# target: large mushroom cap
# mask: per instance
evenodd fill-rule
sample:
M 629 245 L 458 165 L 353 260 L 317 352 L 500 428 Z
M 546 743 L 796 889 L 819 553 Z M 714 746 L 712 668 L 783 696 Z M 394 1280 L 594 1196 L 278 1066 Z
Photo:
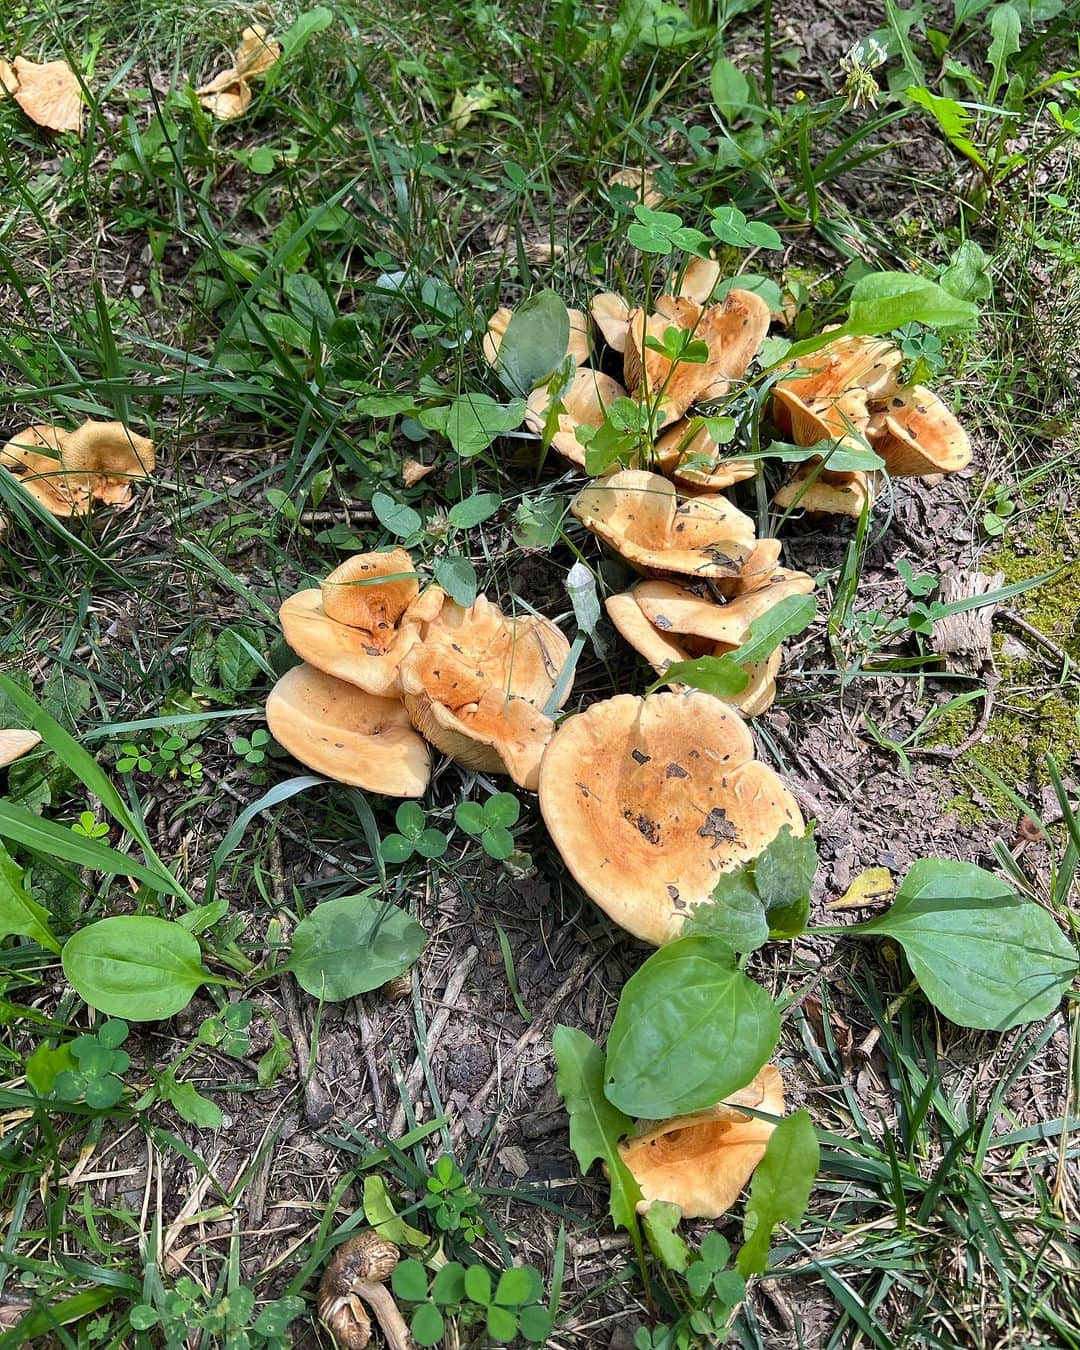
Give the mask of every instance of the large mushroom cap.
M 885 461 L 889 473 L 895 476 L 914 476 L 940 472 L 956 472 L 967 466 L 971 458 L 971 444 L 963 428 L 942 400 L 928 388 L 918 385 L 893 396 L 871 419 L 867 434 L 877 451 Z
M 711 895 L 719 874 L 757 856 L 785 824 L 800 832 L 803 824 L 795 800 L 772 770 L 754 761 L 751 733 L 737 712 L 709 694 L 695 691 L 646 696 L 618 695 L 566 720 L 554 735 L 541 763 L 539 790 L 543 819 L 564 862 L 584 890 L 614 921 L 644 941 L 659 945 L 678 937 L 688 912 Z
M 491 602 L 481 597 L 468 609 L 447 601 L 437 619 L 427 626 L 423 642 L 412 649 L 401 662 L 400 675 L 404 701 L 415 726 L 439 749 L 465 766 L 488 772 L 507 773 L 522 787 L 536 790 L 540 758 L 555 726 L 543 711 L 569 655 L 569 644 L 555 625 L 541 617 L 508 618 Z
M 647 580 L 636 584 L 631 593 L 650 624 L 665 634 L 688 635 L 735 647 L 746 641 L 753 623 L 781 600 L 794 596 L 811 594 L 814 587 L 813 578 L 805 573 L 776 567 L 766 585 L 739 594 L 724 604 L 718 604 L 705 587 L 680 585 L 660 580 Z
M 585 448 L 577 438 L 576 431 L 579 426 L 599 427 L 604 421 L 606 410 L 618 398 L 626 396 L 623 387 L 605 374 L 586 367 L 578 370 L 560 399 L 566 411 L 558 415 L 558 430 L 552 438 L 552 445 L 565 457 L 582 468 L 585 464 Z M 525 418 L 526 425 L 537 434 L 543 433 L 550 401 L 547 389 L 542 386 L 532 392 L 527 402 Z
M 865 337 L 842 337 L 792 363 L 789 369 L 792 373 L 779 382 L 774 390 L 784 388 L 794 391 L 803 402 L 808 403 L 834 397 L 854 388 L 861 388 L 872 401 L 887 398 L 896 388 L 903 357 L 896 345 L 885 339 Z
M 419 580 L 408 552 L 399 547 L 388 551 L 353 555 L 332 571 L 321 584 L 322 604 L 327 615 L 340 623 L 368 631 L 383 650 L 390 644 L 392 631 L 419 595 Z
M 58 60 L 39 64 L 28 60 L 21 56 L 16 56 L 11 66 L 16 82 L 14 98 L 28 117 L 38 125 L 56 132 L 71 131 L 81 135 L 84 110 L 82 91 L 76 76 L 66 61 Z
M 675 487 L 663 476 L 642 470 L 622 470 L 584 488 L 570 505 L 574 515 L 638 570 L 708 577 L 738 577 L 752 554 L 755 542 L 753 521 L 720 495 L 701 495 L 679 503 Z
M 691 420 L 684 419 L 667 428 L 658 439 L 655 446 L 656 459 L 665 474 L 673 478 L 678 485 L 697 491 L 718 491 L 755 476 L 756 466 L 753 461 L 725 457 L 725 449 L 712 438 L 704 423 L 695 431 Z
M 569 326 L 569 337 L 566 355 L 571 356 L 577 366 L 585 365 L 589 358 L 589 343 L 588 320 L 584 312 L 567 307 Z M 483 354 L 490 365 L 495 366 L 503 339 L 515 312 L 507 307 L 499 307 L 489 319 L 482 343 Z
M 5 767 L 34 749 L 41 741 L 41 736 L 35 731 L 16 729 L 0 729 L 0 768 Z
M 414 731 L 402 702 L 372 695 L 304 663 L 288 671 L 273 687 L 267 700 L 266 713 L 270 730 L 279 743 L 304 765 L 340 782 L 392 797 L 422 797 L 430 779 L 430 753 L 423 739 Z
M 748 1115 L 742 1106 L 776 1117 L 783 1116 L 785 1105 L 781 1077 L 776 1067 L 768 1064 L 751 1082 L 728 1100 L 708 1110 L 670 1119 L 632 1136 L 619 1145 L 620 1156 L 638 1182 L 643 1196 L 642 1210 L 656 1200 L 678 1205 L 683 1218 L 719 1218 L 731 1207 L 763 1157 L 775 1123 Z
M 145 478 L 154 471 L 156 461 L 154 445 L 151 440 L 130 430 L 121 422 L 97 422 L 88 420 L 73 433 L 60 433 L 61 458 L 64 469 L 78 482 L 85 483 L 92 497 L 109 505 L 124 506 L 132 501 L 132 484 L 136 480 Z
M 873 504 L 880 481 L 880 474 L 857 471 L 846 473 L 820 472 L 814 477 L 814 466 L 807 465 L 799 469 L 791 479 L 778 490 L 774 497 L 774 504 L 781 509 L 800 509 L 809 513 L 846 515 L 855 518 L 859 517 L 867 503 Z
M 590 311 L 593 321 L 609 347 L 619 354 L 624 354 L 629 330 L 631 311 L 625 301 L 618 295 L 608 292 L 603 292 L 595 296 L 590 305 Z
M 51 513 L 59 517 L 68 517 L 86 512 L 90 495 L 84 484 L 75 482 L 67 475 L 61 462 L 62 432 L 47 423 L 22 429 L 0 452 L 0 464 L 16 477 L 28 493 Z
M 861 436 L 865 435 L 870 419 L 866 391 L 858 388 L 811 403 L 803 400 L 797 387 L 777 386 L 774 390 L 774 409 L 776 422 L 790 432 L 796 444 L 803 446 L 814 446 L 826 441 L 845 442 L 859 448 Z

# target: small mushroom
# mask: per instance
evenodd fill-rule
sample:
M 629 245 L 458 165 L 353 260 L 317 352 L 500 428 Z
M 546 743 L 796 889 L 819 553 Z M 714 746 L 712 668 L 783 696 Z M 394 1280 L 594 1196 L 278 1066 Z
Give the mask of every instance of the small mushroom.
M 608 186 L 619 186 L 632 189 L 637 195 L 639 202 L 647 208 L 658 208 L 666 199 L 666 195 L 655 187 L 655 177 L 652 171 L 633 167 L 626 167 L 611 174 L 607 180 Z
M 426 790 L 430 776 L 430 750 L 415 730 L 400 700 L 375 696 L 304 663 L 289 670 L 274 686 L 267 699 L 266 714 L 271 733 L 282 746 L 304 765 L 337 781 L 391 797 L 421 797 Z
M 399 666 L 404 656 L 421 638 L 423 626 L 437 615 L 445 599 L 443 591 L 430 587 L 422 593 L 409 553 L 402 549 L 354 555 L 329 574 L 320 587 L 303 590 L 287 598 L 278 612 L 286 642 L 305 661 L 328 674 L 382 698 L 400 695 Z
M 782 410 L 782 418 L 795 443 L 801 446 L 814 446 L 827 441 L 861 447 L 861 438 L 865 437 L 870 420 L 866 391 L 858 388 L 845 391 L 841 394 L 824 398 L 812 403 L 804 401 L 797 390 L 779 385 L 774 391 L 774 412 L 778 409 Z
M 706 425 L 702 424 L 695 429 L 693 420 L 684 419 L 667 428 L 654 445 L 656 460 L 666 475 L 673 478 L 678 485 L 689 490 L 716 492 L 753 477 L 757 468 L 753 461 L 725 457 L 725 450 L 711 436 Z
M 19 729 L 0 729 L 0 768 L 5 767 L 34 749 L 41 741 L 41 736 L 35 731 Z
M 821 470 L 811 464 L 800 468 L 791 479 L 778 490 L 773 499 L 776 506 L 784 510 L 800 509 L 813 514 L 838 514 L 858 518 L 868 501 L 871 505 L 876 497 L 881 474 L 871 472 L 855 471 L 844 473 Z
M 708 304 L 719 282 L 721 273 L 720 263 L 711 258 L 693 257 L 684 271 L 676 294 L 681 298 L 688 299 L 701 306 Z
M 541 758 L 555 725 L 543 710 L 553 692 L 569 655 L 569 643 L 553 623 L 538 616 L 509 617 L 483 596 L 468 609 L 447 600 L 437 618 L 426 627 L 423 641 L 408 652 L 399 667 L 404 702 L 414 725 L 433 745 L 466 767 L 494 773 L 507 773 L 521 786 L 535 792 Z
M 865 337 L 842 337 L 792 363 L 788 368 L 790 372 L 774 387 L 774 394 L 781 389 L 791 390 L 806 404 L 834 398 L 854 388 L 862 389 L 869 400 L 879 400 L 891 396 L 898 386 L 898 375 L 903 359 L 901 351 L 889 340 Z M 787 429 L 781 412 L 777 422 L 783 430 Z
M 780 601 L 795 596 L 811 594 L 814 588 L 813 578 L 809 574 L 776 567 L 765 585 L 738 595 L 719 605 L 704 586 L 687 586 L 660 580 L 646 580 L 635 585 L 630 593 L 652 626 L 665 633 L 689 636 L 735 647 L 746 641 L 752 624 Z
M 364 1350 L 370 1339 L 370 1320 L 367 1309 L 373 1310 L 389 1350 L 415 1350 L 415 1343 L 386 1283 L 399 1259 L 398 1247 L 372 1229 L 342 1243 L 323 1272 L 317 1295 L 318 1316 L 339 1344 L 347 1350 Z
M 62 432 L 49 425 L 43 424 L 25 428 L 0 450 L 0 465 L 10 471 L 28 493 L 52 514 L 62 518 L 85 514 L 89 505 L 89 496 L 84 488 L 78 488 L 65 474 L 60 458 Z
M 727 703 L 695 689 L 687 693 L 665 692 L 642 697 L 617 695 L 563 721 L 543 756 L 539 779 L 540 806 L 548 831 L 566 866 L 582 888 L 612 920 L 645 942 L 660 945 L 678 938 L 688 913 L 711 895 L 719 875 L 757 856 L 786 823 L 797 833 L 804 827 L 794 798 L 773 770 L 753 760 L 753 740 L 747 724 Z
M 240 45 L 234 55 L 234 65 L 236 73 L 248 80 L 263 75 L 280 60 L 282 53 L 281 44 L 272 36 L 264 25 L 257 23 L 242 30 Z
M 702 495 L 679 501 L 674 485 L 661 475 L 641 470 L 621 470 L 585 487 L 570 504 L 572 513 L 638 571 L 716 578 L 740 578 L 753 554 L 755 546 L 753 521 L 721 495 Z
M 81 136 L 85 108 L 82 90 L 77 77 L 66 61 L 60 60 L 37 64 L 17 55 L 4 73 L 3 81 L 25 114 L 37 125 L 56 132 L 72 131 Z M 11 76 L 15 87 L 11 89 Z
M 643 1213 L 655 1200 L 678 1205 L 682 1218 L 718 1219 L 731 1207 L 763 1157 L 776 1123 L 749 1115 L 743 1106 L 777 1118 L 783 1115 L 785 1106 L 782 1081 L 775 1065 L 768 1065 L 757 1074 L 752 1082 L 715 1107 L 655 1124 L 639 1121 L 638 1132 L 619 1144 L 620 1155 L 640 1186 L 644 1200 L 638 1206 Z
M 588 319 L 581 310 L 567 308 L 569 323 L 569 338 L 566 355 L 572 356 L 576 366 L 586 365 L 589 357 Z M 502 341 L 513 317 L 513 310 L 506 307 L 499 307 L 489 320 L 482 344 L 483 354 L 490 365 L 496 366 Z
M 590 313 L 594 323 L 609 347 L 618 354 L 623 354 L 625 350 L 631 311 L 624 300 L 614 293 L 604 292 L 596 295 L 591 303 Z
M 605 374 L 586 367 L 578 370 L 561 398 L 565 411 L 558 414 L 558 430 L 550 442 L 559 453 L 582 468 L 585 464 L 585 447 L 577 438 L 576 431 L 579 426 L 598 427 L 603 424 L 607 408 L 618 398 L 625 396 L 625 390 L 613 379 Z M 530 430 L 542 435 L 546 422 L 550 399 L 547 389 L 542 386 L 532 392 L 527 402 L 525 421 Z
M 262 24 L 256 24 L 243 30 L 240 44 L 234 54 L 233 65 L 220 73 L 195 91 L 200 104 L 219 120 L 232 120 L 242 115 L 250 105 L 253 95 L 249 80 L 263 76 L 280 58 L 283 49 Z
M 918 385 L 898 392 L 871 416 L 867 435 L 876 450 L 885 461 L 889 473 L 894 476 L 916 476 L 934 473 L 956 472 L 967 466 L 971 458 L 971 444 L 963 428 L 942 400 L 928 388 Z

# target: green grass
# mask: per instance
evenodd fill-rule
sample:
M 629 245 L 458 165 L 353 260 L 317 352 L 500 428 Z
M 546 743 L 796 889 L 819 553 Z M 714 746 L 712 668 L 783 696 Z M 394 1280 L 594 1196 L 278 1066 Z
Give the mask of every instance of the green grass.
M 977 436 L 979 478 L 949 489 L 975 530 L 962 564 L 989 542 L 979 523 L 998 485 L 1019 503 L 1010 531 L 1029 544 L 1051 518 L 1055 549 L 1075 553 L 1077 216 L 1076 146 L 1046 109 L 1075 107 L 1075 80 L 1046 83 L 1070 62 L 1067 13 L 1020 34 L 1029 95 L 1012 109 L 1027 159 L 991 182 L 886 90 L 878 110 L 848 111 L 835 59 L 806 56 L 769 6 L 691 5 L 701 36 L 666 49 L 627 20 L 633 5 L 451 3 L 396 12 L 347 2 L 263 83 L 243 120 L 215 125 L 189 91 L 227 63 L 243 20 L 232 6 L 131 0 L 105 7 L 12 4 L 0 19 L 0 56 L 66 57 L 86 75 L 91 102 L 86 138 L 50 142 L 7 100 L 0 102 L 0 431 L 116 416 L 155 438 L 161 469 L 130 512 L 59 523 L 0 472 L 0 509 L 11 521 L 0 549 L 0 664 L 28 673 L 50 710 L 100 759 L 184 887 L 201 895 L 211 857 L 236 814 L 296 771 L 281 755 L 247 765 L 231 743 L 257 729 L 270 678 L 289 661 L 274 618 L 279 601 L 359 548 L 388 540 L 369 510 L 377 488 L 421 512 L 420 561 L 466 552 L 486 592 L 575 625 L 565 575 L 581 556 L 606 592 L 622 580 L 572 520 L 553 546 L 528 551 L 512 541 L 519 504 L 562 512 L 578 480 L 515 435 L 461 461 L 413 418 L 370 413 L 373 393 L 501 392 L 475 340 L 492 309 L 550 285 L 580 307 L 601 287 L 641 297 L 643 256 L 627 243 L 631 196 L 606 185 L 620 167 L 648 168 L 689 226 L 728 201 L 781 230 L 784 253 L 726 254 L 723 261 L 788 285 L 800 302 L 793 332 L 803 337 L 840 315 L 850 264 L 936 271 L 968 237 L 984 248 L 991 287 L 979 332 L 945 344 L 957 405 Z M 256 1120 L 252 1135 L 194 1129 L 150 1088 L 225 997 L 205 995 L 193 1013 L 134 1037 L 128 1096 L 113 1110 L 43 1107 L 25 1077 L 27 1059 L 92 1027 L 51 953 L 20 937 L 0 948 L 3 1327 L 2 1344 L 151 1345 L 158 1332 L 132 1330 L 131 1308 L 165 1302 L 186 1273 L 201 1286 L 202 1345 L 224 1344 L 211 1304 L 246 1285 L 259 1301 L 305 1298 L 294 1332 L 314 1325 L 314 1286 L 331 1247 L 358 1224 L 364 1176 L 382 1175 L 409 1224 L 429 1224 L 420 1196 L 436 1157 L 451 1151 L 480 1198 L 487 1231 L 476 1252 L 492 1265 L 526 1259 L 542 1268 L 561 1320 L 552 1345 L 606 1345 L 615 1324 L 643 1321 L 639 1285 L 619 1247 L 563 1266 L 563 1247 L 602 1230 L 599 1194 L 507 1180 L 497 1161 L 503 1123 L 492 1117 L 460 1148 L 425 1045 L 425 1008 L 475 930 L 491 935 L 495 996 L 483 1032 L 551 994 L 533 971 L 538 929 L 561 979 L 584 943 L 609 956 L 605 981 L 637 961 L 561 874 L 528 805 L 515 839 L 554 892 L 548 908 L 521 913 L 518 885 L 453 825 L 455 806 L 499 786 L 448 766 L 424 806 L 452 842 L 445 864 L 382 865 L 376 842 L 393 827 L 393 805 L 329 786 L 269 802 L 223 865 L 212 947 L 272 970 L 281 933 L 320 902 L 376 885 L 436 935 L 404 1006 L 377 1000 L 388 1042 L 376 1048 L 389 1121 L 400 1081 L 419 1050 L 428 1105 L 391 1144 L 371 1120 L 317 1125 L 303 1117 L 303 1076 L 257 1065 L 289 1031 L 279 975 L 256 991 L 251 1053 L 236 1060 L 200 1043 L 182 1073 L 235 1121 Z M 993 1042 L 942 1029 L 919 1000 L 889 1005 L 907 978 L 862 956 L 820 985 L 821 1027 L 793 1012 L 784 1067 L 826 1137 L 823 1176 L 804 1227 L 774 1249 L 776 1289 L 793 1311 L 793 1327 L 757 1289 L 734 1333 L 743 1346 L 1077 1346 L 1075 1289 L 1076 1007 L 1065 1022 Z M 839 736 L 853 690 L 888 743 L 895 695 L 917 721 L 972 683 L 928 678 L 917 636 L 859 620 L 869 610 L 902 615 L 911 604 L 891 565 L 897 542 L 880 513 L 849 552 L 843 529 L 813 555 L 833 611 L 791 653 L 780 706 L 789 717 L 824 716 Z M 33 860 L 36 894 L 65 929 L 146 900 L 91 873 Z M 7 773 L 7 794 L 63 823 L 101 805 L 44 749 Z M 115 771 L 122 745 L 160 731 L 201 743 L 202 780 Z M 583 640 L 575 700 L 644 686 L 642 673 L 609 631 L 603 653 Z M 714 40 L 752 81 L 734 128 L 714 114 L 709 79 Z M 986 78 L 987 15 L 975 13 L 948 36 L 948 56 Z M 478 490 L 503 501 L 493 520 L 447 541 L 441 513 Z M 916 27 L 914 42 L 937 93 L 978 103 L 996 100 L 941 65 Z M 1039 846 L 1027 880 L 1064 915 L 1076 903 L 1067 856 L 1048 895 Z M 1015 605 L 1066 648 L 1076 619 L 1021 595 Z M 312 1049 L 357 1031 L 302 996 Z M 482 85 L 496 100 L 462 127 L 448 123 L 453 97 Z M 774 956 L 777 985 L 799 989 L 808 975 L 803 949 Z M 837 1044 L 843 1024 L 880 1035 L 865 1065 Z M 940 800 L 963 793 L 977 815 L 976 772 L 942 771 Z M 410 490 L 400 486 L 400 459 L 417 453 L 441 471 Z M 298 11 L 274 2 L 257 15 L 282 35 Z M 991 158 L 1002 121 L 987 116 L 974 135 Z M 618 991 L 602 982 L 589 1007 L 603 1023 Z M 794 566 L 814 535 L 785 525 Z M 1062 674 L 1059 702 L 1076 710 L 1076 668 Z M 361 1069 L 347 1063 L 345 1102 L 362 1100 Z M 1028 802 L 1029 785 L 1015 765 L 1005 788 Z M 892 88 L 918 82 L 894 53 Z M 287 1231 L 274 1236 L 280 1187 Z M 550 1176 L 570 1176 L 565 1147 Z

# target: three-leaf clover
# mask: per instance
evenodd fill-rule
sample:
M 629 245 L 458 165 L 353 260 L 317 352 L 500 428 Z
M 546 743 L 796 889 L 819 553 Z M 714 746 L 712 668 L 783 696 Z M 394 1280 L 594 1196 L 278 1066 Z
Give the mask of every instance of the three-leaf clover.
M 386 863 L 404 863 L 415 853 L 426 859 L 435 860 L 445 856 L 449 841 L 440 830 L 426 825 L 426 813 L 415 801 L 405 801 L 396 809 L 395 820 L 398 832 L 385 835 L 380 844 L 380 853 Z
M 634 207 L 635 222 L 627 228 L 627 238 L 632 245 L 644 252 L 666 255 L 676 249 L 701 254 L 706 251 L 707 237 L 702 231 L 684 225 L 680 217 L 674 213 L 654 210 L 639 204 Z
M 269 732 L 261 728 L 253 731 L 251 737 L 237 736 L 232 743 L 232 750 L 246 763 L 253 766 L 263 763 L 266 757 L 266 749 L 270 741 Z
M 518 820 L 520 813 L 520 804 L 517 798 L 508 792 L 500 792 L 491 796 L 483 805 L 473 802 L 460 802 L 455 811 L 455 823 L 472 837 L 478 837 L 486 854 L 495 860 L 502 861 L 510 857 L 514 851 L 514 842 L 511 830 Z
M 89 839 L 99 839 L 107 837 L 109 833 L 109 827 L 107 823 L 97 821 L 93 813 L 87 810 L 81 812 L 78 820 L 70 827 L 74 833 Z

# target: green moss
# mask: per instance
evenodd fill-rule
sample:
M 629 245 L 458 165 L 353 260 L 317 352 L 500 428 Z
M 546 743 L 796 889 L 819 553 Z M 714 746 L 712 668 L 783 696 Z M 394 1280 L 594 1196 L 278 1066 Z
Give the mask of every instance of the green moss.
M 1004 573 L 1005 585 L 1020 582 L 1060 569 L 1060 574 L 1051 581 L 1014 599 L 1011 604 L 1025 619 L 1080 663 L 1080 563 L 1064 531 L 1061 517 L 1055 512 L 1044 512 L 1038 516 L 1009 526 L 1007 535 L 995 549 L 984 556 L 982 571 Z

